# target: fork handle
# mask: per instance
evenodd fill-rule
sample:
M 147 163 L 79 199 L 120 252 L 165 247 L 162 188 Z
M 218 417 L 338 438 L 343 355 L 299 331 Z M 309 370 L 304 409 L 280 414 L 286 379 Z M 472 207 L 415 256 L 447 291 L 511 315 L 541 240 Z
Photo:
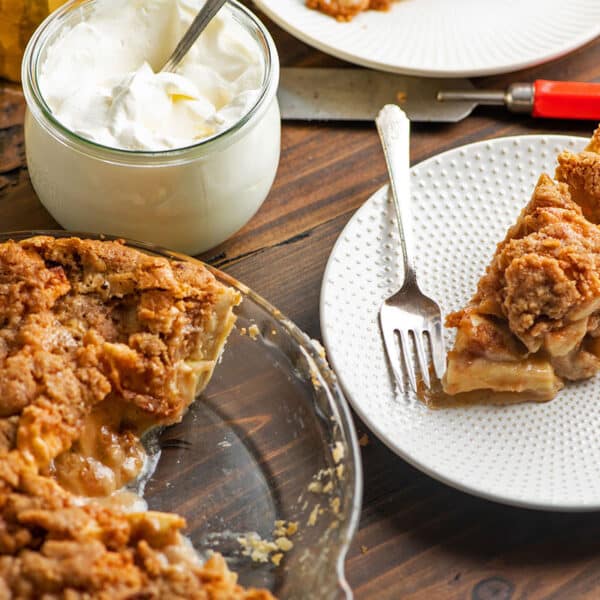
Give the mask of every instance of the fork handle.
M 411 220 L 410 207 L 410 144 L 410 121 L 404 112 L 396 105 L 385 105 L 376 117 L 376 124 L 383 150 L 390 180 L 390 191 L 396 214 L 400 237 L 405 275 L 404 284 L 410 279 L 415 279 L 414 264 L 407 233 L 410 229 Z

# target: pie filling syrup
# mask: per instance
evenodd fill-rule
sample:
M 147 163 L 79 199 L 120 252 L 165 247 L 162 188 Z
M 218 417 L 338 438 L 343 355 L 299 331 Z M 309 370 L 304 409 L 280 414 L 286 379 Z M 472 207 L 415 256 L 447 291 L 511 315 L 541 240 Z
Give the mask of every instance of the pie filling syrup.
M 432 408 L 479 403 L 503 404 L 527 401 L 546 401 L 552 399 L 567 381 L 593 377 L 600 367 L 600 127 L 586 149 L 577 155 L 566 150 L 560 154 L 554 180 L 545 174 L 540 177 L 530 201 L 497 247 L 491 262 L 478 284 L 476 293 L 465 308 L 447 316 L 446 325 L 457 329 L 455 345 L 448 355 L 447 370 L 442 382 L 443 389 L 421 394 Z
M 195 598 L 272 599 L 268 591 L 241 588 L 219 554 L 202 563 L 181 532 L 186 522 L 179 515 L 149 511 L 130 512 L 121 504 L 108 502 L 123 485 L 135 478 L 144 465 L 145 453 L 139 437 L 150 428 L 177 422 L 208 381 L 234 321 L 233 308 L 240 300 L 238 292 L 219 283 L 202 264 L 172 261 L 142 253 L 119 242 L 39 237 L 0 245 L 0 598 L 45 599 Z

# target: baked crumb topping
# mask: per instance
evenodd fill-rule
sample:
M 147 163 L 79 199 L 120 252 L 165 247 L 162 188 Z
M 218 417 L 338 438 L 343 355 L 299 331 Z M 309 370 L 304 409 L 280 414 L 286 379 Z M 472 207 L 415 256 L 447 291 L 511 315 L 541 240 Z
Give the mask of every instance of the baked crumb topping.
M 395 0 L 306 0 L 306 4 L 308 8 L 315 9 L 334 17 L 340 21 L 349 21 L 360 12 L 368 10 L 377 10 L 384 11 L 389 9 L 391 5 Z
M 530 352 L 539 351 L 546 333 L 562 328 L 573 321 L 600 297 L 600 230 L 583 216 L 581 208 L 571 200 L 567 184 L 553 182 L 546 174 L 541 176 L 531 201 L 523 211 L 516 226 L 510 229 L 506 238 L 499 246 L 490 266 L 479 283 L 477 292 L 471 303 L 479 312 L 507 319 L 510 330 L 520 339 Z
M 137 475 L 145 456 L 138 437 L 150 427 L 178 422 L 189 404 L 208 382 L 223 344 L 234 323 L 233 307 L 240 301 L 237 292 L 219 283 L 203 265 L 173 261 L 148 255 L 120 243 L 67 238 L 38 237 L 0 245 L 0 598 L 92 599 L 137 598 L 273 598 L 267 591 L 242 589 L 219 554 L 202 565 L 193 549 L 181 534 L 185 519 L 171 513 L 131 512 L 93 502 L 82 503 L 79 496 L 106 496 Z

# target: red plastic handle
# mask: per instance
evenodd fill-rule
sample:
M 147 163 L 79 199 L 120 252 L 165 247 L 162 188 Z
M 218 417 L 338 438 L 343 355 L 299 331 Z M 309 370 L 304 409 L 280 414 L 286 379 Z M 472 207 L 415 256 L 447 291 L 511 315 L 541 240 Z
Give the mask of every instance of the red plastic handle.
M 534 84 L 534 105 L 532 113 L 534 117 L 600 120 L 600 83 L 595 83 L 537 80 Z

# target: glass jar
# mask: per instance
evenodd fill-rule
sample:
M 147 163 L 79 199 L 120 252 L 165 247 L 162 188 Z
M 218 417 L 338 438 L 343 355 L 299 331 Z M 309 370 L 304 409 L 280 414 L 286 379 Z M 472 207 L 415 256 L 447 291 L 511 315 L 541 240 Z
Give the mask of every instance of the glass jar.
M 247 9 L 235 0 L 229 0 L 226 6 L 236 21 L 253 36 L 262 52 L 265 67 L 262 85 L 257 101 L 243 117 L 223 132 L 188 147 L 163 151 L 134 151 L 117 149 L 101 145 L 81 137 L 68 129 L 55 118 L 43 98 L 39 86 L 39 71 L 48 47 L 64 29 L 83 19 L 97 0 L 81 0 L 65 5 L 46 19 L 31 38 L 24 56 L 22 72 L 23 87 L 28 109 L 25 118 L 25 139 L 27 163 L 32 184 L 42 203 L 65 229 L 110 234 L 148 241 L 189 254 L 197 254 L 217 245 L 243 226 L 258 210 L 271 188 L 279 162 L 281 121 L 276 95 L 279 78 L 278 56 L 272 38 L 262 23 Z

